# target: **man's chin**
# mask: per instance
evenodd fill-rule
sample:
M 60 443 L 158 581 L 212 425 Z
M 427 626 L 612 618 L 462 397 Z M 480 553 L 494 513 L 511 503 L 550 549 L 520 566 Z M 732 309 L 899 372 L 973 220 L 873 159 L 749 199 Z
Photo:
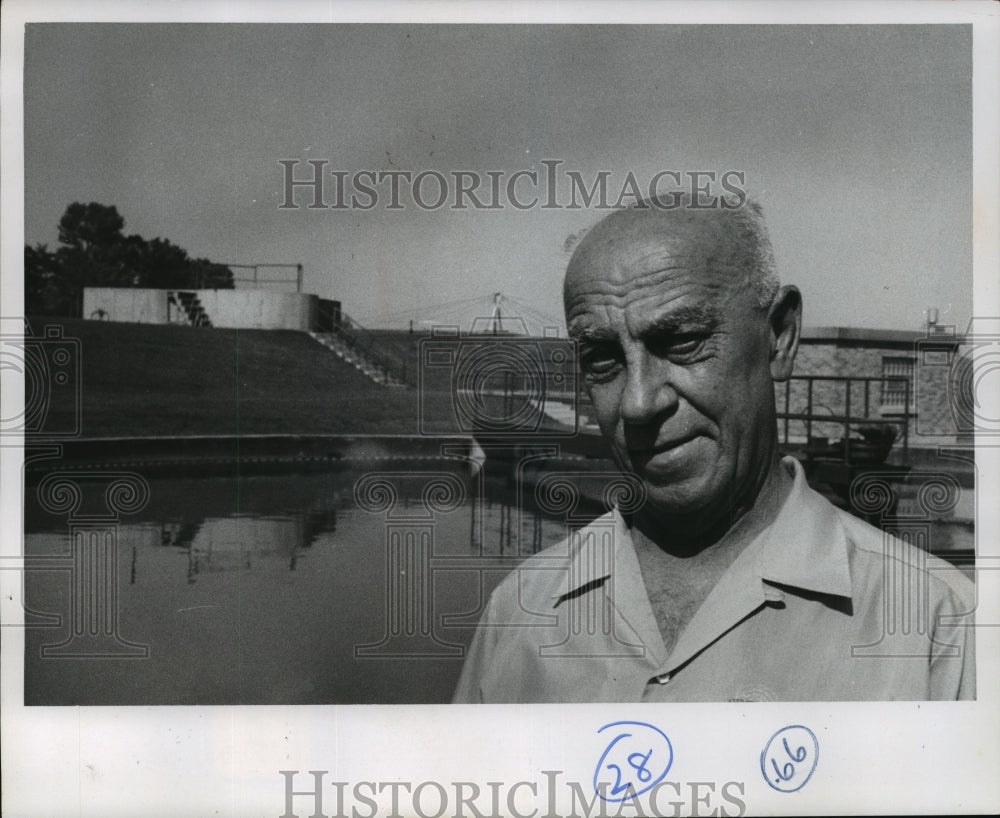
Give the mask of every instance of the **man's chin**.
M 712 506 L 720 488 L 715 482 L 722 465 L 704 448 L 708 442 L 705 438 L 696 438 L 681 446 L 649 457 L 631 454 L 621 459 L 627 462 L 626 470 L 641 480 L 646 494 L 645 505 L 649 511 L 657 516 L 672 518 L 696 516 Z
M 643 507 L 644 513 L 661 518 L 688 518 L 698 516 L 712 507 L 713 495 L 704 481 L 696 478 L 664 484 L 644 478 L 643 482 L 646 492 L 646 499 Z

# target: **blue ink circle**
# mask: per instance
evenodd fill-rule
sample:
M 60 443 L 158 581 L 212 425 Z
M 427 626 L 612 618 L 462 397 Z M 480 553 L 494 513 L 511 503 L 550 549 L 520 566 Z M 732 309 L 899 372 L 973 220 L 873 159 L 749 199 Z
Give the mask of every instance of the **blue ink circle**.
M 808 728 L 802 725 L 790 725 L 779 730 L 770 738 L 760 756 L 761 772 L 767 784 L 779 792 L 789 793 L 798 791 L 809 781 L 818 764 L 819 748 L 818 741 L 814 733 Z
M 605 802 L 620 802 L 642 794 L 652 789 L 665 778 L 672 764 L 673 752 L 670 740 L 662 730 L 648 723 L 637 721 L 617 721 L 603 726 L 596 732 L 600 733 L 611 728 L 618 728 L 596 765 L 593 778 L 594 792 Z M 611 783 L 610 791 L 606 793 L 602 790 L 601 783 Z M 598 780 L 607 771 L 603 781 Z

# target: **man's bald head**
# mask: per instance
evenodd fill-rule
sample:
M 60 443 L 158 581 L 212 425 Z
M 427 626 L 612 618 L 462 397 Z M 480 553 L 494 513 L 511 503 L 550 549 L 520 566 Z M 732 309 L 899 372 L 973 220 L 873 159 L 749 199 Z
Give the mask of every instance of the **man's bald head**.
M 615 211 L 590 230 L 576 247 L 567 269 L 564 287 L 567 311 L 569 307 L 568 296 L 576 285 L 595 275 L 602 275 L 613 282 L 627 261 L 628 248 L 647 244 L 650 239 L 657 239 L 666 255 L 676 259 L 684 258 L 711 274 L 731 280 L 734 285 L 746 285 L 752 290 L 757 306 L 767 309 L 780 287 L 770 242 L 761 206 L 749 200 L 738 209 L 699 209 L 669 204 L 662 200 L 644 200 L 631 208 Z

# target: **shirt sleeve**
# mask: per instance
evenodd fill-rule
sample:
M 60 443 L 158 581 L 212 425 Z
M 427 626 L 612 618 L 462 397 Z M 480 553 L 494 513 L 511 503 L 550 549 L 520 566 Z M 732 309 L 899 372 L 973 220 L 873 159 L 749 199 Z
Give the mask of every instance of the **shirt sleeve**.
M 498 628 L 494 626 L 495 620 L 494 608 L 496 595 L 492 595 L 468 650 L 460 677 L 452 700 L 454 704 L 482 703 L 486 701 L 484 684 L 492 675 L 492 662 L 497 646 Z
M 935 700 L 976 700 L 975 630 L 974 623 L 974 593 L 970 583 L 968 588 L 960 588 L 964 593 L 954 594 L 946 605 L 939 610 L 934 635 L 935 642 L 940 646 L 953 646 L 951 651 L 941 651 L 931 660 L 930 677 L 930 699 Z

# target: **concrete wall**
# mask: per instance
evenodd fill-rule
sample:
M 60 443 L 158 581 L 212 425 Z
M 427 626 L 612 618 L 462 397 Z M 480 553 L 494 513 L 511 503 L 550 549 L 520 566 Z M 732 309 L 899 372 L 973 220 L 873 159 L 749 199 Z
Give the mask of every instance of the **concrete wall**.
M 263 290 L 200 290 L 196 293 L 213 327 L 225 328 L 310 330 L 315 324 L 318 298 L 314 295 L 298 293 L 286 293 Z
M 220 328 L 312 330 L 317 324 L 318 297 L 310 294 L 278 292 L 266 290 L 237 290 L 221 289 L 186 291 L 195 293 L 212 326 Z M 168 305 L 169 290 L 130 288 L 89 288 L 84 289 L 83 318 L 140 323 L 187 323 L 188 319 L 179 305 Z
M 82 316 L 87 319 L 140 323 L 168 323 L 167 297 L 167 290 L 128 288 L 102 288 L 86 287 L 84 291 Z

